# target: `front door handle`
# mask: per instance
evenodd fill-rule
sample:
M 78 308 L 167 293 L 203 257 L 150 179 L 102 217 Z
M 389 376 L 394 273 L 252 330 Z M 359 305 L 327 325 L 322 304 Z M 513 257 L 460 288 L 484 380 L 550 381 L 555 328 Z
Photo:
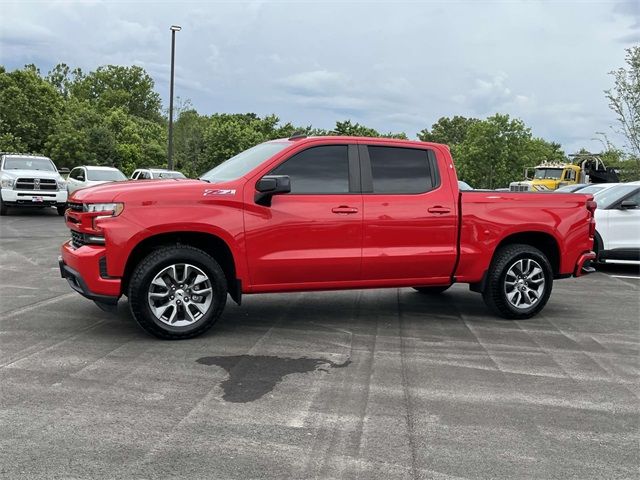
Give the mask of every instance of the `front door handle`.
M 338 214 L 353 214 L 358 213 L 358 209 L 353 207 L 345 206 L 347 205 L 343 205 L 341 206 L 332 208 L 332 212 Z
M 446 214 L 451 212 L 451 209 L 437 205 L 436 206 L 428 208 L 427 212 L 431 213 L 436 214 Z

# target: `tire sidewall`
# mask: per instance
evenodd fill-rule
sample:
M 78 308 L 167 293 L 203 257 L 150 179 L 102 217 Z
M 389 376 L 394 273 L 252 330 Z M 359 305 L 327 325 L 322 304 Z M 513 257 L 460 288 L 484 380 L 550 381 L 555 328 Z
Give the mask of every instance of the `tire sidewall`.
M 176 247 L 164 249 L 154 258 L 149 261 L 144 260 L 137 268 L 144 269 L 141 276 L 129 285 L 129 301 L 132 312 L 138 321 L 143 320 L 142 327 L 148 330 L 146 323 L 155 330 L 159 330 L 171 336 L 178 338 L 191 336 L 192 333 L 206 330 L 209 323 L 213 324 L 221 312 L 226 302 L 226 279 L 219 265 L 208 255 L 196 249 L 189 249 Z M 148 292 L 151 282 L 160 271 L 169 266 L 178 263 L 188 263 L 200 268 L 210 279 L 212 290 L 212 303 L 207 312 L 199 319 L 191 325 L 177 327 L 166 324 L 155 317 L 148 303 Z M 142 314 L 143 318 L 139 319 L 138 314 Z

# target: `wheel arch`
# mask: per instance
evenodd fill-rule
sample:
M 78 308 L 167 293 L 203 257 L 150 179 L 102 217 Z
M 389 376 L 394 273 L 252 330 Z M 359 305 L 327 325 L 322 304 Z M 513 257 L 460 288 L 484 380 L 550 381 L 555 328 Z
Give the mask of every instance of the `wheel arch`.
M 228 291 L 234 301 L 240 304 L 242 290 L 240 281 L 237 276 L 237 261 L 231 248 L 221 237 L 211 233 L 198 231 L 176 231 L 178 232 L 159 233 L 145 238 L 136 244 L 127 259 L 124 270 L 122 291 L 127 293 L 130 277 L 136 265 L 151 252 L 161 247 L 179 244 L 188 245 L 201 249 L 214 258 L 222 269 L 227 280 Z
M 502 239 L 494 251 L 492 257 L 492 262 L 498 250 L 507 245 L 516 244 L 522 244 L 529 245 L 538 249 L 547 257 L 552 268 L 554 276 L 558 275 L 560 271 L 560 248 L 558 242 L 554 236 L 548 233 L 539 231 L 525 231 L 511 234 Z

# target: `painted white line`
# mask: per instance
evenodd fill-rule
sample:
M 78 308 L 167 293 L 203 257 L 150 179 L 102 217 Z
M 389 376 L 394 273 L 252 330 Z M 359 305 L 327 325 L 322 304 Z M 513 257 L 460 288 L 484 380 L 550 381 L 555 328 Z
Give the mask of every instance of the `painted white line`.
M 615 275 L 611 275 L 611 276 L 616 278 L 631 279 L 640 279 L 640 277 L 638 276 L 633 276 Z

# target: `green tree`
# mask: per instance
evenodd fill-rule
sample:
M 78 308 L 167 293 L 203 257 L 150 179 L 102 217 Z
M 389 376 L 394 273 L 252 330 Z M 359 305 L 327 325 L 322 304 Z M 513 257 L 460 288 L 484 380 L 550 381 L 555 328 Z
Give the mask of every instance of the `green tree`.
M 417 134 L 418 138 L 422 141 L 440 143 L 446 144 L 451 146 L 460 144 L 465 140 L 470 127 L 481 120 L 474 118 L 468 118 L 461 116 L 455 116 L 451 118 L 447 117 L 441 117 L 437 122 L 433 124 L 431 130 L 424 129 Z
M 181 112 L 174 124 L 173 134 L 174 136 L 174 152 L 175 168 L 190 176 L 195 176 L 200 173 L 196 170 L 205 163 L 204 158 L 205 144 L 205 134 L 209 121 L 208 117 L 200 115 L 195 109 L 190 109 Z
M 405 132 L 396 133 L 388 132 L 390 133 L 382 134 L 372 128 L 357 123 L 353 124 L 350 119 L 342 122 L 337 121 L 334 130 L 327 133 L 331 135 L 350 136 L 375 137 L 382 137 L 403 139 L 407 139 Z
M 36 67 L 30 66 L 9 72 L 0 66 L 0 151 L 17 149 L 29 152 L 40 153 L 44 151 L 45 142 L 57 123 L 63 104 L 63 98 L 49 83 L 42 79 Z
M 52 68 L 44 79 L 48 82 L 66 99 L 70 96 L 70 91 L 74 84 L 81 80 L 84 76 L 81 69 L 77 68 L 72 70 L 66 63 L 61 63 Z
M 609 106 L 616 114 L 619 126 L 619 132 L 623 134 L 626 139 L 632 155 L 640 169 L 640 46 L 635 46 L 626 50 L 626 58 L 627 68 L 622 67 L 609 73 L 614 77 L 614 88 L 605 91 Z
M 512 180 L 521 179 L 525 167 L 534 165 L 541 161 L 539 156 L 543 146 L 540 141 L 534 141 L 529 128 L 519 119 L 512 119 L 507 115 L 497 114 L 482 121 L 477 121 L 470 125 L 465 138 L 460 144 L 451 146 L 453 156 L 460 178 L 469 183 L 476 188 L 494 188 L 507 186 Z
M 111 65 L 98 67 L 97 70 L 86 75 L 79 73 L 68 86 L 71 95 L 81 100 L 87 100 L 102 110 L 107 111 L 113 108 L 122 108 L 125 113 L 148 120 L 162 122 L 160 95 L 154 89 L 154 82 L 144 69 L 138 66 L 127 67 Z

